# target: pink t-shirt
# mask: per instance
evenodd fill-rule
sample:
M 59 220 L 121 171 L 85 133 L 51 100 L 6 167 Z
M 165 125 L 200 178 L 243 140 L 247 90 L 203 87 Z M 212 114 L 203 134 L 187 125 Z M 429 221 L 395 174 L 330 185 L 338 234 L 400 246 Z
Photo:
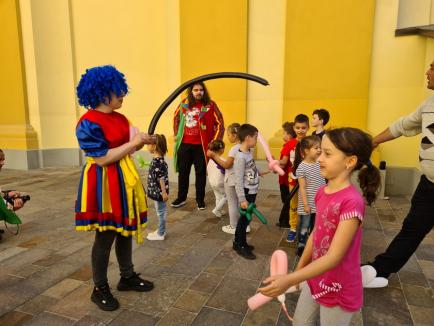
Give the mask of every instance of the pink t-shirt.
M 343 309 L 352 312 L 357 311 L 363 306 L 363 292 L 360 265 L 360 254 L 362 231 L 361 225 L 356 232 L 351 244 L 342 260 L 337 267 L 309 280 L 308 283 L 313 297 L 317 303 L 328 307 L 339 306 Z M 325 186 L 319 189 L 316 195 L 315 200 L 317 210 L 315 224 L 315 230 L 313 236 L 313 242 L 312 261 L 316 260 L 325 255 L 328 251 L 339 223 L 341 221 L 350 219 L 356 217 L 362 222 L 365 210 L 365 206 L 363 198 L 356 188 L 351 185 L 339 191 L 331 194 L 324 193 Z

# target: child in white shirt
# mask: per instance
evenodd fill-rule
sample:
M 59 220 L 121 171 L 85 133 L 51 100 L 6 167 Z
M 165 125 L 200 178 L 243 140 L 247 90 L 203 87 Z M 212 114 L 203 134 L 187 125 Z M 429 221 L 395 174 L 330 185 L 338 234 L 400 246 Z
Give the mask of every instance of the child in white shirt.
M 216 202 L 215 208 L 212 211 L 213 214 L 218 217 L 222 217 L 224 214 L 222 210 L 227 201 L 224 188 L 224 183 L 225 169 L 222 167 L 212 159 L 209 159 L 207 167 L 208 179 L 215 196 Z M 225 146 L 224 142 L 220 140 L 215 140 L 210 143 L 208 147 L 210 151 L 214 152 L 222 161 L 226 161 L 220 156 L 224 153 Z

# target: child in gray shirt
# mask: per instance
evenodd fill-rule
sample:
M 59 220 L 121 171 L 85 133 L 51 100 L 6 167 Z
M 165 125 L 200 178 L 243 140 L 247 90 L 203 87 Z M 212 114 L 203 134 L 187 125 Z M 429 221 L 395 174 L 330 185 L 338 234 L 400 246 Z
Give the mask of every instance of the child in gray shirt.
M 234 163 L 235 181 L 235 187 L 238 200 L 242 209 L 247 209 L 249 204 L 250 203 L 254 203 L 258 192 L 259 182 L 259 177 L 267 173 L 260 173 L 257 168 L 250 150 L 256 146 L 258 133 L 257 128 L 249 124 L 243 124 L 240 128 L 238 134 L 241 143 L 240 146 L 239 151 L 235 157 Z M 252 251 L 254 247 L 248 244 L 246 240 L 246 231 L 247 227 L 250 223 L 246 217 L 241 215 L 237 224 L 233 245 L 233 249 L 241 256 L 247 259 L 255 259 L 256 257 Z

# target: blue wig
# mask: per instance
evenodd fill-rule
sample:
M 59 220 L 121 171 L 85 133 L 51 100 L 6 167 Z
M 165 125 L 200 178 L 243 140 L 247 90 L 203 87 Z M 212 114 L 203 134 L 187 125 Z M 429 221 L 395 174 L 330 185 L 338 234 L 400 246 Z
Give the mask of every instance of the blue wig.
M 86 70 L 86 73 L 82 75 L 77 88 L 77 95 L 79 102 L 79 104 L 89 109 L 93 109 L 102 103 L 108 104 L 111 98 L 111 94 L 115 94 L 119 97 L 128 93 L 128 86 L 123 74 L 117 70 L 114 66 L 107 65 L 105 66 L 94 67 Z

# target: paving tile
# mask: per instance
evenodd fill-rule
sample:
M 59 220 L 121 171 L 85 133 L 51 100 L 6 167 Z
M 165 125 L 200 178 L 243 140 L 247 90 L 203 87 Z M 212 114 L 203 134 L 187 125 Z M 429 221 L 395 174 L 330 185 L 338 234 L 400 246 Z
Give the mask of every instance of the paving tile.
M 219 275 L 224 275 L 232 265 L 233 264 L 235 260 L 232 258 L 228 258 L 227 256 L 220 252 L 209 264 L 206 268 L 205 272 L 211 273 Z
M 199 291 L 205 293 L 211 294 L 216 288 L 221 281 L 223 276 L 207 273 L 201 273 L 196 279 L 190 287 L 190 290 Z
M 434 244 L 426 244 L 422 243 L 418 248 L 416 251 L 416 255 L 418 259 L 432 261 L 434 261 Z
M 433 280 L 434 280 L 434 261 L 422 260 L 418 260 L 418 264 L 419 263 L 424 274 L 428 279 Z
M 233 326 L 237 326 L 241 325 L 243 319 L 243 315 L 231 312 L 213 309 L 206 307 L 201 310 L 201 311 L 191 325 L 194 326 L 214 326 L 218 325 Z
M 10 272 L 10 275 L 12 275 L 23 278 L 26 278 L 32 275 L 45 269 L 45 267 L 31 264 L 27 265 L 21 266 L 18 268 L 17 268 Z
M 54 298 L 59 299 L 63 298 L 64 297 L 71 292 L 82 285 L 83 285 L 83 282 L 81 281 L 76 280 L 67 278 L 61 281 L 55 285 L 51 287 L 42 293 L 43 295 Z
M 26 325 L 37 326 L 65 326 L 72 325 L 76 321 L 64 317 L 47 312 L 44 312 L 30 320 L 23 323 L 23 325 L 28 326 Z
M 42 236 L 36 236 L 31 239 L 21 243 L 17 246 L 24 248 L 32 248 L 37 246 L 42 243 L 46 241 L 46 238 Z
M 187 253 L 174 265 L 170 268 L 170 272 L 191 275 L 196 275 L 202 271 L 210 262 L 217 254 L 220 250 L 220 248 L 204 248 L 194 247 Z
M 391 325 L 414 325 L 410 314 L 407 309 L 399 309 L 399 310 L 382 307 L 377 307 L 367 306 L 362 309 L 363 323 L 365 325 L 382 325 L 386 326 Z
M 406 271 L 401 271 L 397 274 L 399 274 L 400 281 L 404 284 L 410 285 L 414 285 L 422 287 L 428 287 L 429 285 L 427 282 L 426 276 L 422 273 L 418 273 Z
M 75 323 L 74 322 L 74 326 L 102 326 L 106 324 L 97 319 L 93 317 L 89 316 L 85 316 Z
M 21 325 L 25 322 L 32 319 L 32 315 L 23 312 L 17 311 L 12 311 L 7 313 L 2 316 L 0 316 L 0 325 Z
M 158 318 L 153 317 L 137 311 L 133 311 L 125 310 L 116 317 L 113 321 L 108 324 L 111 326 L 122 326 L 126 325 L 131 326 L 150 326 L 154 325 L 158 322 Z
M 270 261 L 270 256 L 266 256 L 258 254 L 256 260 L 249 260 L 242 258 L 237 259 L 228 270 L 228 275 L 244 279 L 257 280 L 261 280 L 264 276 L 266 269 L 266 265 L 268 265 Z
M 182 294 L 177 301 L 174 306 L 175 307 L 183 310 L 188 311 L 195 313 L 198 313 L 202 308 L 206 302 L 209 298 L 209 295 L 204 293 L 195 291 L 188 290 Z
M 173 308 L 171 308 L 163 318 L 158 322 L 158 326 L 171 326 L 175 325 L 180 326 L 189 326 L 192 322 L 196 316 L 197 314 L 190 312 Z
M 427 307 L 421 307 L 409 305 L 410 312 L 414 322 L 414 325 L 423 326 L 433 325 L 434 317 L 434 307 L 429 308 Z
M 73 279 L 80 281 L 87 281 L 92 278 L 92 267 L 89 265 L 85 265 L 70 275 L 69 274 L 68 278 Z
M 207 306 L 222 310 L 231 311 L 237 313 L 245 314 L 247 310 L 247 299 L 251 296 L 255 294 L 257 288 L 259 283 L 255 281 L 248 280 L 226 276 L 222 281 L 208 301 L 206 305 Z
M 149 315 L 161 317 L 178 299 L 190 285 L 192 281 L 192 278 L 186 275 L 167 273 L 163 273 L 160 277 L 156 279 L 154 283 L 155 287 L 152 291 L 143 293 L 135 304 L 133 309 Z
M 407 301 L 409 305 L 421 307 L 432 308 L 434 307 L 434 294 L 432 289 L 418 286 L 403 284 L 403 290 Z
M 48 309 L 49 307 L 54 306 L 57 302 L 58 300 L 54 298 L 43 295 L 38 295 L 25 303 L 25 304 L 17 308 L 16 309 L 16 310 L 32 315 L 37 315 Z
M 65 258 L 65 256 L 55 255 L 51 255 L 34 262 L 33 264 L 46 267 L 50 266 L 61 260 Z
M 260 307 L 254 311 L 249 310 L 242 324 L 244 326 L 272 326 L 276 325 L 279 315 L 281 308 L 281 306 L 277 300 L 274 300 Z
M 90 299 L 91 293 L 93 288 L 88 285 L 82 285 L 59 301 L 56 305 L 50 307 L 47 311 L 54 313 L 58 315 L 67 317 L 73 319 L 78 320 L 88 314 L 90 308 L 93 304 Z
M 15 256 L 22 252 L 27 250 L 27 248 L 17 247 L 13 247 L 0 251 L 0 262 L 1 262 L 7 259 Z

